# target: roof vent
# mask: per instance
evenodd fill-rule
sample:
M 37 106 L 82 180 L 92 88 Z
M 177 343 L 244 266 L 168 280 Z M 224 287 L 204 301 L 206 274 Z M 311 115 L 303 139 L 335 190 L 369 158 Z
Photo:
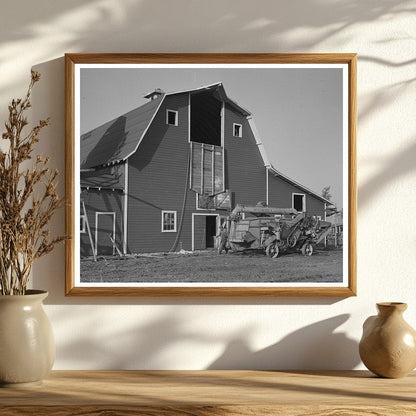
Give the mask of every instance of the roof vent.
M 150 100 L 153 100 L 159 98 L 161 95 L 165 94 L 165 91 L 161 90 L 160 88 L 156 88 L 155 90 L 145 95 L 144 98 L 146 98 Z

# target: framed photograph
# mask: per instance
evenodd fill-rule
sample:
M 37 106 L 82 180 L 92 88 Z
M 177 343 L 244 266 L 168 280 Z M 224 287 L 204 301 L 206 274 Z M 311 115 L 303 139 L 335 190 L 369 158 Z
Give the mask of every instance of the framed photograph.
M 66 231 L 70 238 L 66 244 L 66 295 L 92 296 L 355 296 L 356 290 L 356 54 L 66 54 Z

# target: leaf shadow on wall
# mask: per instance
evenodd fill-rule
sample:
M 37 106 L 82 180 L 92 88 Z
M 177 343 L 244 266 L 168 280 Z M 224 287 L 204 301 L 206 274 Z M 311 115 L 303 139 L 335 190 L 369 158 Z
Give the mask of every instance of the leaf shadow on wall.
M 207 346 L 220 344 L 225 346 L 224 351 L 204 368 L 210 370 L 216 369 L 287 370 L 316 370 L 353 368 L 360 363 L 358 351 L 358 343 L 343 332 L 336 332 L 337 328 L 344 324 L 349 318 L 349 314 L 338 315 L 303 327 L 286 336 L 281 340 L 265 348 L 256 351 L 249 347 L 251 336 L 255 328 L 251 327 L 240 328 L 237 334 L 221 336 L 215 335 L 202 329 L 191 328 L 181 319 L 168 312 L 141 324 L 141 316 L 137 314 L 137 324 L 125 329 L 121 320 L 114 328 L 110 319 L 107 323 L 110 328 L 103 328 L 99 316 L 91 313 L 88 321 L 77 319 L 77 314 L 83 315 L 82 310 L 69 313 L 60 310 L 55 317 L 66 330 L 71 332 L 71 341 L 65 343 L 65 337 L 57 337 L 57 358 L 62 366 L 69 362 L 76 363 L 77 367 L 87 369 L 95 368 L 106 369 L 141 369 L 168 368 L 172 366 L 172 356 L 185 349 L 190 349 L 185 358 L 180 352 L 174 365 L 180 366 L 183 359 L 191 369 L 195 363 L 201 361 L 201 350 L 205 362 L 215 355 Z M 198 348 L 191 348 L 190 345 L 198 345 Z M 110 329 L 112 336 L 107 335 Z M 195 351 L 194 357 L 191 351 Z
M 387 160 L 380 163 L 380 168 L 366 182 L 359 186 L 358 191 L 358 197 L 360 206 L 365 207 L 390 183 L 396 181 L 416 169 L 415 163 L 416 159 L 416 139 L 413 144 L 401 150 Z
M 82 320 L 83 314 L 82 310 L 73 311 L 69 314 L 64 311 L 57 311 L 55 318 L 59 323 L 61 328 L 71 328 L 71 340 L 67 343 L 64 337 L 57 337 L 57 360 L 64 364 L 69 363 L 77 363 L 78 368 L 89 369 L 93 368 L 102 369 L 128 370 L 135 369 L 151 369 L 169 367 L 172 362 L 172 349 L 175 350 L 179 346 L 194 342 L 210 344 L 218 339 L 206 332 L 188 328 L 183 321 L 170 312 L 165 313 L 155 318 L 149 318 L 142 324 L 143 316 L 137 309 L 129 311 L 129 321 L 137 323 L 123 325 L 123 321 L 116 317 L 112 320 L 110 315 L 106 327 L 102 327 L 102 317 L 98 314 L 90 313 L 88 320 Z M 79 321 L 79 325 L 74 325 L 75 321 Z M 188 362 L 192 362 L 191 356 Z M 196 362 L 199 357 L 195 357 Z
M 389 184 L 402 178 L 406 175 L 415 170 L 416 150 L 416 140 L 411 140 L 408 146 L 400 149 L 397 153 L 382 160 L 374 159 L 369 161 L 375 166 L 379 165 L 375 173 L 366 181 L 358 187 L 358 204 L 359 208 L 366 208 L 376 196 L 382 192 Z M 389 85 L 372 92 L 370 98 L 364 106 L 359 107 L 358 118 L 358 126 L 371 122 L 371 118 L 377 113 L 395 103 L 402 95 L 406 94 L 416 81 L 416 77 L 412 77 Z M 400 62 L 373 56 L 358 55 L 358 60 L 359 64 L 367 62 L 374 65 L 385 66 L 390 70 L 394 70 L 398 68 L 409 67 L 414 66 L 416 59 L 410 59 Z M 378 138 L 380 142 L 392 140 L 390 137 L 382 137 Z M 381 41 L 386 42 L 392 42 L 388 39 Z M 414 134 L 410 126 L 410 134 Z M 403 111 L 409 111 L 406 107 Z
M 258 351 L 253 351 L 250 347 L 246 338 L 242 337 L 229 341 L 222 355 L 210 364 L 207 369 L 280 369 L 293 369 L 316 370 L 353 368 L 360 363 L 358 351 L 358 343 L 342 332 L 335 332 L 336 328 L 349 320 L 350 314 L 343 314 L 320 321 L 299 329 L 284 337 L 281 341 Z
M 286 1 L 282 0 L 262 0 L 260 8 L 257 3 L 245 1 L 243 7 L 235 7 L 235 2 L 216 0 L 210 2 L 177 0 L 174 7 L 167 7 L 164 0 L 145 1 L 129 0 L 122 2 L 112 2 L 101 0 L 58 2 L 47 0 L 38 0 L 35 7 L 21 7 L 20 2 L 10 2 L 0 17 L 0 64 L 19 60 L 19 67 L 34 65 L 33 60 L 41 56 L 60 56 L 63 51 L 74 52 L 109 52 L 130 53 L 134 50 L 140 52 L 265 52 L 269 51 L 292 52 L 307 52 L 317 48 L 331 37 L 341 45 L 345 44 L 345 32 L 353 27 L 414 12 L 414 8 L 409 0 L 377 0 L 368 0 L 341 2 L 334 7 L 328 1 L 308 0 L 307 6 L 303 0 Z M 20 80 L 13 78 L 13 71 L 3 86 L 0 82 L 0 96 L 12 86 L 17 86 Z M 2 55 L 2 45 L 6 50 Z M 21 53 L 27 47 L 27 53 Z

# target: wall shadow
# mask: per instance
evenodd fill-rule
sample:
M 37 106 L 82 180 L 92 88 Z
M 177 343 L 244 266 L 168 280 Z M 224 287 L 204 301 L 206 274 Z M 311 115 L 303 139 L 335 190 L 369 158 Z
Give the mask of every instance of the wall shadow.
M 0 56 L 0 65 L 16 58 L 21 61 L 20 68 L 34 63 L 32 59 L 37 56 L 59 56 L 64 52 L 107 52 L 130 53 L 134 50 L 140 52 L 307 52 L 317 48 L 324 42 L 341 34 L 353 26 L 413 13 L 415 9 L 409 0 L 354 0 L 338 3 L 335 8 L 326 1 L 308 0 L 307 4 L 302 0 L 263 0 L 260 6 L 252 2 L 244 2 L 244 6 L 237 7 L 230 1 L 214 0 L 210 2 L 177 0 L 174 8 L 166 6 L 165 0 L 155 0 L 151 2 L 131 0 L 116 3 L 101 0 L 58 2 L 39 0 L 35 7 L 23 7 L 17 2 L 10 2 L 0 17 L 0 46 L 17 45 L 12 53 L 6 47 L 6 53 Z M 0 85 L 0 96 L 11 86 L 18 86 L 18 78 L 8 79 L 6 86 Z M 32 49 L 27 55 L 20 52 L 18 47 L 27 42 Z M 182 30 L 172 35 L 172 28 L 179 28 Z M 19 22 L 17 31 L 15 15 Z M 341 38 L 340 45 L 346 40 Z M 188 35 L 195 33 L 199 36 Z
M 48 0 L 39 0 L 36 9 L 20 7 L 18 3 L 9 5 L 7 11 L 12 15 L 18 15 L 21 29 L 18 33 L 18 40 L 30 39 L 39 34 L 39 28 L 51 22 L 56 22 L 65 15 L 82 14 L 86 24 L 77 26 L 73 31 L 75 35 L 66 37 L 68 50 L 76 47 L 78 51 L 99 52 L 103 51 L 132 52 L 127 39 L 137 39 L 137 50 L 149 50 L 156 52 L 154 45 L 159 45 L 159 51 L 183 49 L 192 44 L 191 51 L 227 51 L 232 50 L 259 51 L 258 39 L 262 37 L 265 41 L 276 40 L 275 50 L 285 45 L 284 38 L 279 39 L 279 35 L 287 34 L 296 27 L 310 29 L 318 28 L 322 30 L 318 36 L 303 37 L 301 41 L 292 36 L 291 43 L 292 51 L 304 51 L 353 25 L 365 22 L 375 21 L 385 16 L 414 12 L 415 9 L 408 0 L 379 0 L 375 2 L 371 0 L 357 0 L 341 3 L 334 7 L 329 6 L 327 2 L 316 0 L 309 0 L 305 6 L 304 0 L 283 1 L 267 0 L 261 1 L 261 6 L 246 1 L 243 7 L 235 7 L 235 3 L 216 0 L 209 2 L 190 2 L 186 0 L 177 0 L 174 8 L 166 7 L 164 0 L 157 0 L 150 2 L 125 1 L 117 6 L 98 0 L 91 0 L 87 9 L 83 0 L 73 0 L 69 2 L 52 2 Z M 13 19 L 4 18 L 2 22 L 2 43 L 16 41 Z M 188 42 L 180 42 L 180 36 L 168 37 L 163 25 L 170 22 L 169 27 L 183 27 Z M 198 39 L 188 37 L 190 32 L 199 33 Z M 215 39 L 212 35 L 212 30 L 219 34 Z M 247 35 L 243 43 L 240 37 Z M 200 26 L 199 21 L 208 22 Z M 154 24 L 157 15 L 157 24 Z
M 99 369 L 147 369 L 163 367 L 164 360 L 173 361 L 169 357 L 175 349 L 184 347 L 194 343 L 201 345 L 225 344 L 224 352 L 204 369 L 212 370 L 340 370 L 353 368 L 359 364 L 358 343 L 343 332 L 336 332 L 337 328 L 345 323 L 349 318 L 350 314 L 343 314 L 308 325 L 293 332 L 274 344 L 256 351 L 249 347 L 250 328 L 245 329 L 246 336 L 237 337 L 233 339 L 212 334 L 201 329 L 190 329 L 179 317 L 168 312 L 153 319 L 148 319 L 141 325 L 141 314 L 137 313 L 137 323 L 126 330 L 121 322 L 111 330 L 111 338 L 100 328 L 98 315 L 92 316 L 90 320 L 81 322 L 70 342 L 57 345 L 59 362 L 76 362 L 79 368 L 91 369 L 91 363 Z M 56 317 L 62 327 L 70 328 L 74 331 L 73 322 L 75 317 L 62 310 L 57 312 Z M 195 349 L 195 357 L 189 356 L 189 364 L 198 361 L 196 356 L 201 350 Z M 75 312 L 82 315 L 82 310 Z
M 286 336 L 280 341 L 266 348 L 256 351 L 252 350 L 246 338 L 236 338 L 229 342 L 224 350 L 223 354 L 210 364 L 207 368 L 219 370 L 226 369 L 276 369 L 280 370 L 295 369 L 311 370 L 348 369 L 353 368 L 361 362 L 358 352 L 358 343 L 342 332 L 338 333 L 334 331 L 349 319 L 350 314 L 342 314 L 307 326 L 299 329 Z
M 384 188 L 388 187 L 390 183 L 396 181 L 416 169 L 415 160 L 416 162 L 416 140 L 413 140 L 413 144 L 393 155 L 387 160 L 380 163 L 381 167 L 377 169 L 375 173 L 365 182 L 358 188 L 358 198 L 360 206 L 363 207 L 367 206 Z
M 128 330 L 123 327 L 122 323 L 108 322 L 109 325 L 115 324 L 111 332 L 112 336 L 109 336 L 100 330 L 101 323 L 93 317 L 87 322 L 80 323 L 84 327 L 78 327 L 79 333 L 75 333 L 70 342 L 57 345 L 57 357 L 60 362 L 76 362 L 79 368 L 85 369 L 92 368 L 91 364 L 100 369 L 151 369 L 157 367 L 159 362 L 164 360 L 165 352 L 171 347 L 182 343 L 195 341 L 200 342 L 212 342 L 212 338 L 201 331 L 192 331 L 181 326 L 180 320 L 172 314 L 166 314 L 154 319 L 147 319 L 145 324 L 141 325 L 141 315 L 137 312 L 137 316 L 129 317 L 136 320 L 136 325 L 130 326 Z M 67 327 L 72 327 L 71 323 L 74 318 L 63 311 L 57 313 L 56 319 L 64 326 L 67 321 Z

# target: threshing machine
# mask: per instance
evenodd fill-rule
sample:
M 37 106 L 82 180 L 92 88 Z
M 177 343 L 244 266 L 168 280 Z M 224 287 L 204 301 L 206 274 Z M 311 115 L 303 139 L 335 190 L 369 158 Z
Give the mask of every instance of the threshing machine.
M 311 256 L 314 250 L 314 246 L 323 240 L 330 231 L 330 223 L 291 208 L 276 208 L 260 206 L 251 206 L 237 205 L 230 215 L 228 241 L 231 249 L 235 251 L 243 251 L 253 249 L 262 249 L 270 257 L 275 258 L 282 252 L 293 250 L 301 251 L 303 255 Z

